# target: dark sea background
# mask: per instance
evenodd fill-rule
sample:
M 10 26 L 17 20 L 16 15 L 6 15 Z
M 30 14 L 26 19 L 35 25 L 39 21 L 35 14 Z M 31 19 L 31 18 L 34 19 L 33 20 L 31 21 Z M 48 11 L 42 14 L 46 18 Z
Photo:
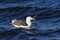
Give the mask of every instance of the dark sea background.
M 0 0 L 0 40 L 60 40 L 60 0 Z M 24 19 L 28 16 L 31 16 L 37 19 L 34 21 L 32 21 L 32 25 L 31 27 L 32 29 L 17 28 L 16 28 L 6 20 L 10 20 L 11 18 L 11 20 L 15 19 L 19 20 L 23 19 L 21 20 L 26 20 Z

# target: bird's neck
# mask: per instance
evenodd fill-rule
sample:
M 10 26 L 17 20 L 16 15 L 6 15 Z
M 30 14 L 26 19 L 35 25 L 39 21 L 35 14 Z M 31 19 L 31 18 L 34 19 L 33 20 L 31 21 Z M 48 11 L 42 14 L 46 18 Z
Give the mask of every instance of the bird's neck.
M 27 19 L 26 20 L 27 25 L 28 23 L 28 27 L 32 26 L 31 25 L 31 20 Z

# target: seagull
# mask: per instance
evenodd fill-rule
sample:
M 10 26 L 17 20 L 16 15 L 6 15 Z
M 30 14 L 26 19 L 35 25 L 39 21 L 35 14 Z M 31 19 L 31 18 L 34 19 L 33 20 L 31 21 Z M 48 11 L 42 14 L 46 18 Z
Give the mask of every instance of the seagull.
M 31 20 L 35 20 L 37 19 L 30 17 L 32 16 L 28 16 L 27 18 L 26 16 L 26 21 L 18 20 L 14 19 L 16 20 L 7 20 L 16 28 L 22 28 L 31 29 L 31 24 L 32 24 Z

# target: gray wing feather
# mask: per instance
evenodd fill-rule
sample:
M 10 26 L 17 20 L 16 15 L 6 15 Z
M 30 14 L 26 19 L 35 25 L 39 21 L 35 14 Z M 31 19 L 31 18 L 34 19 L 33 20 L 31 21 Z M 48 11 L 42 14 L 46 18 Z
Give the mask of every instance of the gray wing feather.
M 20 20 L 16 20 L 13 24 L 20 26 L 20 25 L 27 26 L 27 23 L 24 21 Z

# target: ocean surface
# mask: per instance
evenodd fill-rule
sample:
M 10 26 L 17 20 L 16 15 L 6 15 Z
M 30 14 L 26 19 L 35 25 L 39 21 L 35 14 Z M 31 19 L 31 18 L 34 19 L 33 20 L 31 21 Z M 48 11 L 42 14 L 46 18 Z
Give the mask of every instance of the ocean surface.
M 0 40 L 60 40 L 60 0 L 0 0 Z M 11 20 L 15 19 L 20 20 L 24 20 L 25 22 L 25 18 L 28 16 L 30 16 L 36 18 L 36 20 L 31 22 L 33 23 L 32 24 L 31 29 L 17 28 L 16 28 L 11 24 L 7 21 L 10 20 L 11 18 Z

